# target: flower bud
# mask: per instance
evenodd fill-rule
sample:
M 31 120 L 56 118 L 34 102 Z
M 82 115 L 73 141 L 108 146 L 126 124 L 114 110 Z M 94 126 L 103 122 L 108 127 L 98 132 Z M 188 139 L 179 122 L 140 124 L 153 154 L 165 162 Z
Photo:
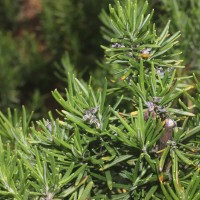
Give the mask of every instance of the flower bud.
M 166 128 L 170 128 L 170 129 L 175 127 L 176 126 L 176 122 L 170 118 L 167 118 L 165 121 L 165 126 Z

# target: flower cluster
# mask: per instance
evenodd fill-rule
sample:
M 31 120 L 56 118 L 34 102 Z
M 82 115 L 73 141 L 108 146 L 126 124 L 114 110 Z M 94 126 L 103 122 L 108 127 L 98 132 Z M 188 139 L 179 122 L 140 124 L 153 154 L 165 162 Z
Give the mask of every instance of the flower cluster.
M 99 107 L 95 107 L 89 110 L 85 110 L 83 118 L 83 121 L 85 121 L 89 123 L 91 125 L 95 125 L 96 128 L 99 129 L 101 128 L 101 124 L 96 115 L 97 115 L 97 113 L 99 109 Z
M 114 48 L 124 48 L 126 46 L 124 44 L 114 43 L 114 45 L 113 43 L 111 47 Z
M 144 117 L 146 121 L 149 117 L 152 112 L 152 118 L 156 118 L 157 114 L 158 115 L 162 118 L 166 118 L 168 115 L 167 111 L 164 106 L 161 106 L 157 104 L 161 101 L 162 98 L 160 97 L 153 97 L 153 102 L 146 102 L 147 108 L 146 112 L 144 113 Z

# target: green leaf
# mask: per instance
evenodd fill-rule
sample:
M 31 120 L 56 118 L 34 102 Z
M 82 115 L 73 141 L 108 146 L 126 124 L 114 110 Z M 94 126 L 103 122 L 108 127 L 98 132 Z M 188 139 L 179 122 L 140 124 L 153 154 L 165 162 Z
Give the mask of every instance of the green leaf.
M 182 152 L 177 149 L 175 149 L 175 152 L 179 159 L 183 162 L 188 165 L 192 165 L 194 163 L 186 157 Z
M 117 157 L 114 161 L 105 165 L 98 170 L 102 171 L 111 167 L 119 163 L 128 159 L 132 157 L 132 155 L 124 155 Z
M 159 162 L 159 171 L 162 172 L 163 170 L 164 165 L 166 161 L 166 159 L 170 149 L 170 146 L 168 146 L 164 149 L 164 153 L 163 151 Z
M 145 199 L 143 200 L 149 200 L 153 197 L 152 196 L 156 191 L 158 187 L 159 186 L 154 185 L 156 186 L 152 186 L 150 190 L 149 190 L 145 196 Z
M 130 197 L 129 193 L 121 193 L 123 194 L 119 194 L 113 195 L 111 196 L 112 200 L 123 200 L 121 199 L 125 200 L 129 200 L 130 198 Z
M 74 195 L 73 194 L 79 187 L 85 183 L 88 177 L 86 177 L 79 183 L 80 184 L 76 186 L 72 186 L 64 190 L 63 190 L 61 194 L 59 194 L 59 197 L 63 198 L 69 196 L 70 194 Z
M 167 111 L 170 112 L 181 115 L 188 116 L 194 116 L 196 115 L 190 112 L 186 111 L 185 111 L 178 109 L 170 108 L 166 108 Z
M 169 183 L 166 183 L 167 188 L 173 199 L 174 200 L 181 200 L 179 198 L 175 193 L 174 189 L 171 188 Z
M 173 200 L 171 196 L 168 192 L 164 186 L 163 182 L 161 182 L 160 187 L 161 185 L 161 189 L 164 195 L 167 200 Z
M 128 145 L 139 149 L 139 148 L 137 144 L 138 143 L 135 143 L 131 141 L 130 140 L 127 136 L 127 134 L 126 134 L 121 130 L 118 128 L 111 125 L 110 124 L 110 128 L 115 131 L 118 135 L 119 139 L 123 142 Z
M 183 199 L 184 193 L 183 188 L 180 183 L 179 178 L 179 174 L 178 176 L 179 171 L 178 166 L 179 168 L 178 164 L 178 160 L 177 156 L 174 151 L 169 152 L 171 153 L 172 161 L 172 176 L 173 182 L 175 189 L 177 195 L 179 199 Z
M 78 199 L 81 200 L 86 200 L 89 195 L 92 188 L 94 184 L 91 180 L 87 185 L 82 194 L 80 198 Z
M 86 131 L 90 133 L 95 134 L 97 133 L 96 130 L 91 128 L 85 124 L 84 124 L 83 120 L 66 111 L 63 110 L 62 112 L 64 113 L 67 118 L 68 119 L 73 122 L 80 126 L 81 127 Z
M 65 175 L 60 181 L 59 179 L 59 187 L 63 187 L 66 183 L 68 183 L 72 180 L 80 174 L 78 173 L 81 173 L 84 169 L 85 171 L 85 169 L 87 165 L 85 164 L 83 164 L 80 168 L 75 171 L 75 172 L 68 176 Z M 68 171 L 67 174 L 69 173 Z
M 199 169 L 197 169 L 192 177 L 191 181 L 189 183 L 185 192 L 185 195 L 187 199 L 192 199 L 190 200 L 194 199 L 194 195 L 193 190 L 194 192 L 199 190 L 198 189 L 198 188 L 200 180 L 199 173 Z
M 180 141 L 183 141 L 188 138 L 192 136 L 198 132 L 200 131 L 200 126 L 198 126 L 194 128 L 185 132 L 183 133 L 185 134 L 182 134 Z
M 105 171 L 106 178 L 108 187 L 111 191 L 113 186 L 112 181 L 112 177 L 110 171 L 108 170 L 109 171 Z
M 107 80 L 105 77 L 105 80 L 103 90 L 101 97 L 101 99 L 99 103 L 100 105 L 100 111 L 102 114 L 105 106 L 105 102 L 107 93 Z
M 118 114 L 119 113 L 115 111 L 111 108 L 113 112 L 119 119 L 124 126 L 127 130 L 135 135 L 135 137 L 137 137 L 137 133 L 133 130 L 135 129 L 132 129 L 130 125 Z

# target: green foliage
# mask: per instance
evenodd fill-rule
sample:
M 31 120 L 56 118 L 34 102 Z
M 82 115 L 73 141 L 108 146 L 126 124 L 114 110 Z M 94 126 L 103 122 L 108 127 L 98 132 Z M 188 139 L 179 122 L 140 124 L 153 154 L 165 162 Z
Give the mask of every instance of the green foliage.
M 12 0 L 8 0 L 6 1 L 4 0 L 0 2 L 0 17 L 1 15 L 0 24 L 0 28 L 10 29 L 9 28 L 16 25 L 16 21 L 15 17 L 19 11 L 20 8 L 19 1 L 15 1 L 13 2 Z
M 180 31 L 170 36 L 169 35 L 169 28 L 170 20 L 166 25 L 162 32 L 158 35 L 156 31 L 155 25 L 151 23 L 151 19 L 153 15 L 153 9 L 148 15 L 148 3 L 146 2 L 139 7 L 136 1 L 135 2 L 130 0 L 131 1 L 125 1 L 123 6 L 118 0 L 116 4 L 116 9 L 110 6 L 110 11 L 111 15 L 109 17 L 104 11 L 101 16 L 102 20 L 108 28 L 109 32 L 104 30 L 105 38 L 111 38 L 112 43 L 111 47 L 103 47 L 106 51 L 108 58 L 109 63 L 118 63 L 119 65 L 115 73 L 123 73 L 122 75 L 126 75 L 135 74 L 138 70 L 139 64 L 142 57 L 147 66 L 153 61 L 158 67 L 179 67 L 180 61 L 174 60 L 173 57 L 178 54 L 165 54 L 177 43 L 177 39 L 180 35 Z M 124 10 L 122 6 L 126 8 Z
M 15 62 L 18 63 L 18 57 L 16 49 L 17 48 L 14 44 L 13 46 L 13 41 L 10 35 L 5 35 L 5 34 L 1 32 L 0 35 L 0 49 L 1 53 L 0 60 L 0 72 L 1 70 L 0 78 L 1 82 L 0 89 L 1 105 L 0 107 L 7 106 L 6 103 L 9 100 L 13 103 L 18 101 L 17 96 L 15 88 L 20 85 L 21 76 L 16 77 L 16 74 L 19 73 L 19 68 L 15 67 L 11 67 Z
M 102 53 L 98 47 L 102 41 L 99 31 L 100 22 L 97 15 L 106 4 L 108 0 L 99 1 L 83 0 L 85 1 L 67 0 L 60 0 L 56 1 L 46 0 L 12 1 L 4 0 L 0 2 L 0 13 L 1 17 L 0 22 L 0 68 L 1 72 L 0 79 L 2 84 L 0 86 L 0 109 L 4 111 L 6 107 L 16 107 L 24 103 L 30 111 L 33 107 L 36 112 L 33 118 L 37 118 L 38 113 L 45 113 L 46 108 L 52 107 L 52 103 L 49 99 L 49 91 L 61 84 L 54 76 L 56 62 L 60 66 L 60 59 L 64 57 L 68 51 L 74 64 L 74 71 L 77 71 L 79 76 L 85 75 L 86 72 L 95 70 L 91 66 L 97 58 L 102 57 Z M 31 106 L 31 102 L 35 100 Z
M 63 79 L 67 78 L 67 88 L 64 92 L 60 92 L 56 89 L 51 93 L 62 109 L 58 110 L 59 118 L 54 118 L 52 112 L 48 112 L 48 118 L 40 120 L 34 123 L 23 106 L 21 114 L 16 111 L 8 110 L 7 116 L 0 111 L 0 199 L 38 199 L 42 200 L 63 199 L 77 200 L 96 199 L 114 200 L 121 199 L 133 199 L 137 200 L 164 199 L 180 200 L 185 199 L 199 199 L 200 180 L 199 175 L 199 166 L 200 100 L 200 83 L 196 76 L 190 77 L 178 77 L 174 68 L 179 61 L 169 59 L 173 54 L 172 47 L 176 44 L 179 33 L 168 37 L 169 22 L 158 37 L 154 27 L 149 21 L 153 14 L 145 15 L 149 4 L 139 4 L 135 1 L 127 0 L 124 5 L 117 2 L 114 7 L 110 6 L 110 16 L 104 13 L 101 19 L 112 24 L 111 29 L 105 33 L 105 38 L 110 38 L 111 46 L 105 47 L 108 61 L 108 66 L 122 70 L 121 81 L 113 76 L 111 80 L 102 77 L 103 86 L 95 90 L 92 86 L 96 79 L 91 78 L 88 84 L 72 75 L 73 70 L 68 55 L 62 61 L 64 68 L 59 68 L 57 75 Z M 145 48 L 147 56 L 139 56 Z M 114 87 L 109 86 L 107 82 L 113 81 Z M 133 56 L 126 56 L 131 51 Z M 118 48 L 122 43 L 125 47 Z M 70 65 L 69 69 L 64 66 Z M 152 49 L 147 51 L 147 47 Z M 192 84 L 188 84 L 188 79 Z M 196 96 L 192 97 L 193 92 Z
M 8 106 L 13 107 L 21 102 L 22 102 L 22 97 L 20 94 L 20 89 L 25 87 L 28 81 L 33 81 L 33 74 L 35 73 L 36 67 L 35 67 L 37 62 L 40 61 L 40 64 L 37 65 L 38 69 L 43 63 L 41 57 L 37 52 L 37 45 L 34 40 L 34 36 L 32 35 L 25 34 L 23 40 L 19 39 L 14 39 L 10 33 L 0 32 L 0 68 L 1 72 L 0 77 L 1 82 L 0 89 L 0 109 L 4 111 Z M 38 103 L 38 106 L 34 106 L 35 110 L 37 110 L 39 106 L 39 99 L 35 96 L 40 93 L 39 90 L 32 91 L 33 95 L 33 105 Z M 24 98 L 30 98 L 30 91 L 26 91 L 24 94 Z M 29 47 L 29 53 L 27 56 L 27 50 Z M 29 77 L 29 79 L 25 81 L 25 77 Z M 42 101 L 41 95 L 39 95 L 40 101 Z
M 181 32 L 180 44 L 180 48 L 182 51 L 182 55 L 180 55 L 184 60 L 184 65 L 186 65 L 186 72 L 189 73 L 194 72 L 199 73 L 199 66 L 200 62 L 199 58 L 200 52 L 198 47 L 199 33 L 198 35 L 199 29 L 199 23 L 200 23 L 198 15 L 199 15 L 200 6 L 200 2 L 195 0 L 184 0 L 186 1 L 178 0 L 161 0 L 158 4 L 158 2 L 153 0 L 152 2 L 151 0 L 151 5 L 157 8 L 157 9 L 161 11 L 157 13 L 157 17 L 155 19 L 158 24 L 162 27 L 165 22 L 170 18 L 172 22 L 171 25 L 171 30 L 174 32 L 178 30 L 182 31 Z

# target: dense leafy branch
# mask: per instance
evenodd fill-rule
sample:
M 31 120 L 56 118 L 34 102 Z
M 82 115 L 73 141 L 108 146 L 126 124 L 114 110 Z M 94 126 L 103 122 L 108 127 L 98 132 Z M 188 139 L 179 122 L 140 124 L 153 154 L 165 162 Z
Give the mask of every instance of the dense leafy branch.
M 174 200 L 191 199 L 199 199 L 199 164 L 200 100 L 199 96 L 200 88 L 200 83 L 194 74 L 194 85 L 187 85 L 184 81 L 192 77 L 184 77 L 180 78 L 176 76 L 177 60 L 168 60 L 172 50 L 167 51 L 176 44 L 179 32 L 169 37 L 168 34 L 169 26 L 168 22 L 161 35 L 157 36 L 155 26 L 150 23 L 153 11 L 146 15 L 148 3 L 140 4 L 135 1 L 127 0 L 122 5 L 117 1 L 115 7 L 110 6 L 110 17 L 104 12 L 102 16 L 104 22 L 111 23 L 111 29 L 105 33 L 106 38 L 111 37 L 111 47 L 104 47 L 109 62 L 113 67 L 125 69 L 125 78 L 115 81 L 115 88 L 110 88 L 104 78 L 104 86 L 95 91 L 92 85 L 92 79 L 87 84 L 65 70 L 62 74 L 68 78 L 68 86 L 63 94 L 56 89 L 51 94 L 62 107 L 62 110 L 58 110 L 59 118 L 55 119 L 50 111 L 47 119 L 42 119 L 32 124 L 23 106 L 21 117 L 16 110 L 12 113 L 9 109 L 7 116 L 0 112 L 0 133 L 1 137 L 0 146 L 0 199 L 39 199 L 43 200 L 62 199 L 78 200 L 95 199 L 139 199 L 170 199 Z M 198 91 L 195 98 L 190 95 L 190 89 Z M 116 97 L 115 90 L 122 91 L 123 95 Z M 189 103 L 181 98 L 185 95 Z

